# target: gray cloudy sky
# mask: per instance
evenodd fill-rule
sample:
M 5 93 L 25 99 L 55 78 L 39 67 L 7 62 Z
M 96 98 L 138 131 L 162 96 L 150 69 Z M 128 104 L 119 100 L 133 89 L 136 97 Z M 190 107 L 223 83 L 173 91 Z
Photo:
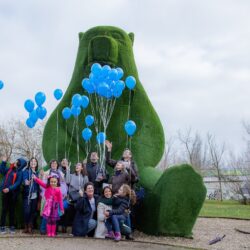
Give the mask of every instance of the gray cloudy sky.
M 26 116 L 23 106 L 24 99 L 33 98 L 37 91 L 44 91 L 47 95 L 46 107 L 50 112 L 55 108 L 56 102 L 53 97 L 53 90 L 58 87 L 65 90 L 70 80 L 73 70 L 78 44 L 78 32 L 83 31 L 98 25 L 109 25 L 118 26 L 129 32 L 135 32 L 134 52 L 140 78 L 150 98 L 162 121 L 167 137 L 175 134 L 178 129 L 184 130 L 191 127 L 206 135 L 207 130 L 214 134 L 220 142 L 224 141 L 232 148 L 238 151 L 244 147 L 243 136 L 242 120 L 250 121 L 250 1 L 212 0 L 208 1 L 196 0 L 160 0 L 108 0 L 104 1 L 90 0 L 70 0 L 66 1 L 58 0 L 29 0 L 17 1 L 0 0 L 0 79 L 5 82 L 5 88 L 0 91 L 0 118 L 19 116 Z

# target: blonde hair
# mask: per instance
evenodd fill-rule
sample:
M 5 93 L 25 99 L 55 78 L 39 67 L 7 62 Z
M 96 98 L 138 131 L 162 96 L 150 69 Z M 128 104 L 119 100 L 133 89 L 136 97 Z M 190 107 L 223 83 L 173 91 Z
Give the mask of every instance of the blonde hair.
M 134 205 L 136 202 L 136 195 L 134 191 L 134 190 L 131 189 L 129 185 L 125 184 L 124 183 L 121 187 L 124 196 L 128 196 L 130 200 L 132 205 Z
M 116 163 L 115 170 L 116 168 L 116 167 L 118 164 L 123 166 L 122 171 L 125 171 L 125 166 L 123 161 L 119 161 Z

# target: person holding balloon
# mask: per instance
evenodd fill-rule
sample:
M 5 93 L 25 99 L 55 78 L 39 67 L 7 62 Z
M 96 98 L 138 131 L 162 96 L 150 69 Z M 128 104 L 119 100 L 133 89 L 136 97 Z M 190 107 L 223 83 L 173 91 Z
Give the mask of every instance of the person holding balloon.
M 29 233 L 29 234 L 33 233 L 33 228 L 37 213 L 37 209 L 39 194 L 39 187 L 37 183 L 33 181 L 32 176 L 33 174 L 37 176 L 38 178 L 38 162 L 36 158 L 31 158 L 29 162 L 28 161 L 28 166 L 27 168 L 23 170 L 23 186 L 24 184 L 23 191 L 23 202 L 24 218 L 25 228 L 23 232 L 25 233 Z
M 94 183 L 95 190 L 95 194 L 100 195 L 102 191 L 103 185 L 103 184 L 108 182 L 109 177 L 108 173 L 104 168 L 103 170 L 98 162 L 99 159 L 98 154 L 97 152 L 92 152 L 90 156 L 90 161 L 91 162 L 87 163 L 87 169 L 89 180 L 90 182 Z

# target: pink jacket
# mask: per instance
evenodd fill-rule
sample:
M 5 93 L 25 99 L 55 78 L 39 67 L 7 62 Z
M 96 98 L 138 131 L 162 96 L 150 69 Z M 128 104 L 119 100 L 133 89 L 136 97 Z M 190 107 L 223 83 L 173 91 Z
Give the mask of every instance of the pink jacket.
M 60 209 L 63 213 L 64 211 L 63 202 L 62 193 L 60 187 L 52 188 L 54 187 L 48 186 L 40 179 L 36 177 L 34 179 L 39 185 L 45 189 L 45 193 L 44 196 L 46 200 L 50 198 L 52 196 L 54 197 L 54 201 L 59 203 Z

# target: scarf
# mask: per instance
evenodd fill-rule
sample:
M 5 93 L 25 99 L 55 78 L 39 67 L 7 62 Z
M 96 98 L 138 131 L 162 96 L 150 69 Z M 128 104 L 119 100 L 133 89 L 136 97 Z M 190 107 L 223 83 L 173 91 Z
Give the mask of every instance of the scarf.
M 109 206 L 112 206 L 113 198 L 111 198 L 101 197 L 98 202 L 98 203 L 102 203 Z

